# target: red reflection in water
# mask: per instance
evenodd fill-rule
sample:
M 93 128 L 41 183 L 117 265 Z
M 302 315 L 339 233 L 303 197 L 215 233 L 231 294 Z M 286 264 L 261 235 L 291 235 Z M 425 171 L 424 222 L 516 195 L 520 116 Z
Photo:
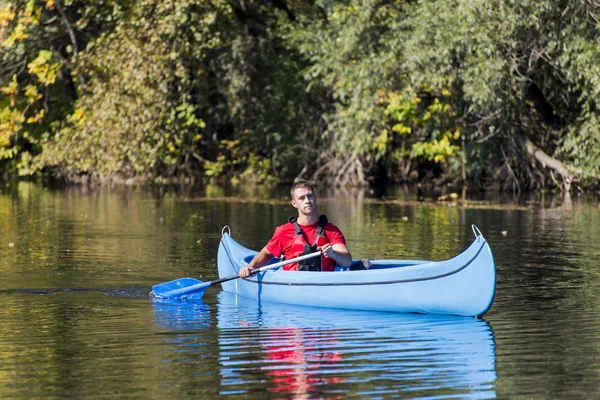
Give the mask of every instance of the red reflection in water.
M 342 378 L 329 376 L 318 371 L 325 366 L 329 368 L 342 361 L 342 355 L 331 350 L 332 346 L 336 341 L 331 336 L 331 332 L 324 334 L 310 330 L 306 331 L 300 328 L 270 330 L 268 340 L 262 341 L 261 345 L 264 349 L 265 361 L 274 368 L 268 372 L 269 382 L 267 390 L 293 399 L 314 398 L 315 393 L 319 393 L 319 386 L 326 384 L 335 384 L 344 383 Z M 343 396 L 326 396 L 332 399 L 341 399 Z

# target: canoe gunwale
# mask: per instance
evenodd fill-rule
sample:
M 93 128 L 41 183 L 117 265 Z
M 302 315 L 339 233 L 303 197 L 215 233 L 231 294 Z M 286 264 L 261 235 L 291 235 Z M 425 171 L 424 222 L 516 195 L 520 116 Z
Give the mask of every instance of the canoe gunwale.
M 264 279 L 265 272 L 246 278 L 242 278 L 245 282 L 266 285 L 289 286 L 310 286 L 321 287 L 344 286 L 357 286 L 384 285 L 408 283 L 420 282 L 441 279 L 458 273 L 467 268 L 479 255 L 484 248 L 487 242 L 482 235 L 478 235 L 475 240 L 481 240 L 481 245 L 471 258 L 462 265 L 451 270 L 440 274 L 421 277 L 380 281 L 336 282 L 300 282 L 278 281 L 272 281 Z M 239 267 L 241 265 L 239 261 L 233 257 L 223 235 L 221 239 L 221 243 L 231 264 Z M 449 260 L 439 261 L 427 262 L 418 266 L 421 268 L 426 267 L 428 264 L 433 265 L 449 261 Z M 350 273 L 366 273 L 371 271 L 366 270 L 364 271 L 340 271 L 335 273 L 349 274 Z M 275 271 L 269 271 L 270 274 Z M 374 269 L 372 272 L 378 271 Z M 397 267 L 400 268 L 407 268 L 405 267 Z

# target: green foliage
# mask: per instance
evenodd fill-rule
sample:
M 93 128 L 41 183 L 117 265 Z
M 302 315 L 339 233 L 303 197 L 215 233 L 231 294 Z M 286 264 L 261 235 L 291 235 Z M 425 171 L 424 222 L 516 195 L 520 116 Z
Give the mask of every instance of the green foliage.
M 553 170 L 560 174 L 565 184 L 585 178 L 590 185 L 598 180 L 599 129 L 596 100 L 600 91 L 600 53 L 597 48 L 599 6 L 589 2 L 537 0 L 495 2 L 458 0 L 407 2 L 396 0 L 198 1 L 18 0 L 0 9 L 0 159 L 7 160 L 24 175 L 46 171 L 72 179 L 204 179 L 215 182 L 272 182 L 302 177 L 340 185 L 364 183 L 376 177 L 403 181 L 417 179 L 419 167 L 435 165 L 447 179 L 482 179 L 486 176 L 517 187 L 540 187 L 557 183 Z M 550 167 L 538 156 L 542 151 L 552 162 Z M 540 151 L 534 152 L 525 143 L 533 143 Z
M 111 1 L 104 2 L 88 0 L 68 2 L 71 7 L 66 10 L 62 0 L 16 0 L 0 8 L 0 115 L 0 159 L 13 159 L 10 163 L 3 162 L 4 168 L 11 169 L 17 166 L 21 173 L 32 173 L 36 171 L 29 168 L 29 161 L 40 149 L 35 143 L 49 131 L 51 124 L 58 125 L 65 120 L 72 107 L 72 103 L 75 96 L 73 79 L 77 72 L 75 48 L 84 45 L 88 37 L 93 35 L 98 29 L 97 25 L 79 23 L 87 18 L 82 14 L 101 16 L 101 9 L 112 8 Z M 113 27 L 109 20 L 102 21 L 102 28 L 109 30 Z
M 597 178 L 600 174 L 600 116 L 595 112 L 586 112 L 586 118 L 582 118 L 566 129 L 565 133 L 558 141 L 558 154 L 563 155 L 566 159 L 570 159 L 573 166 L 583 170 L 582 178 Z
M 192 69 L 196 66 L 189 62 L 188 53 L 193 50 L 178 43 L 181 37 L 195 34 L 195 28 L 187 28 L 184 4 L 178 4 L 173 11 L 166 4 L 155 8 L 154 2 L 140 2 L 134 11 L 134 24 L 128 19 L 120 20 L 113 31 L 107 32 L 88 44 L 87 53 L 80 58 L 80 67 L 89 77 L 84 94 L 75 101 L 73 113 L 43 144 L 44 151 L 34 160 L 39 167 L 62 165 L 64 174 L 86 173 L 98 178 L 139 176 L 144 177 L 160 176 L 177 173 L 184 158 L 192 156 L 202 139 L 201 131 L 204 123 L 197 113 L 203 99 L 192 94 L 196 90 L 201 90 L 203 79 L 193 79 Z M 193 26 L 200 25 L 200 21 L 191 21 Z
M 420 157 L 440 162 L 454 155 L 459 147 L 454 143 L 458 135 L 450 134 L 456 130 L 452 121 L 453 112 L 446 99 L 450 94 L 446 77 L 442 77 L 436 85 L 412 80 L 411 75 L 402 71 L 401 62 L 405 58 L 404 47 L 408 32 L 403 20 L 405 3 L 398 1 L 361 1 L 333 2 L 323 1 L 318 3 L 326 16 L 320 22 L 308 17 L 301 19 L 302 24 L 293 28 L 292 43 L 312 61 L 304 76 L 310 88 L 331 93 L 323 107 L 330 110 L 324 116 L 327 122 L 325 147 L 332 149 L 328 158 L 319 158 L 323 164 L 320 168 L 335 176 L 334 183 L 352 182 L 359 183 L 365 180 L 363 169 L 369 170 L 374 166 L 385 167 L 387 172 L 392 171 L 390 178 L 407 179 L 407 164 Z M 339 174 L 340 160 L 353 160 L 361 166 L 354 168 L 354 180 Z
M 504 1 L 498 4 L 484 1 L 442 1 L 417 3 L 406 21 L 414 29 L 406 49 L 411 52 L 405 65 L 417 80 L 432 81 L 442 73 L 453 77 L 457 107 L 464 116 L 461 129 L 467 136 L 469 147 L 481 146 L 485 149 L 471 154 L 481 154 L 485 159 L 469 160 L 472 166 L 483 165 L 491 173 L 500 162 L 508 166 L 503 170 L 511 173 L 497 175 L 499 179 L 514 180 L 521 186 L 537 187 L 547 184 L 551 175 L 545 165 L 530 158 L 521 146 L 521 137 L 528 137 L 547 153 L 583 170 L 583 175 L 598 175 L 594 143 L 598 141 L 598 133 L 594 133 L 595 107 L 599 84 L 597 39 L 598 31 L 595 15 L 598 11 L 598 5 L 571 1 Z M 580 132 L 585 138 L 580 140 Z

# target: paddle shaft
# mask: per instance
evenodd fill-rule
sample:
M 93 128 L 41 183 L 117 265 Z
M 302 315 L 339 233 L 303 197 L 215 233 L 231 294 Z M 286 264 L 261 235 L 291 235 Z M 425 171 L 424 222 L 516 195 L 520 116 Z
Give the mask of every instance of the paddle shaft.
M 271 265 L 267 265 L 251 271 L 251 276 L 252 276 L 266 270 L 277 268 L 286 265 L 321 255 L 320 251 L 316 252 L 297 257 L 289 260 L 285 260 Z M 226 277 L 213 281 L 209 282 L 211 286 L 224 282 L 235 279 L 240 277 L 239 273 L 228 277 Z
M 170 298 L 189 293 L 199 291 L 218 284 L 224 282 L 239 278 L 241 278 L 239 274 L 233 275 L 216 280 L 207 282 L 203 282 L 190 286 L 166 292 L 159 296 L 165 298 Z M 289 260 L 285 260 L 271 265 L 267 265 L 251 271 L 251 276 L 252 276 L 266 270 L 277 268 L 281 266 L 304 260 L 310 258 L 321 255 L 320 251 L 293 258 Z

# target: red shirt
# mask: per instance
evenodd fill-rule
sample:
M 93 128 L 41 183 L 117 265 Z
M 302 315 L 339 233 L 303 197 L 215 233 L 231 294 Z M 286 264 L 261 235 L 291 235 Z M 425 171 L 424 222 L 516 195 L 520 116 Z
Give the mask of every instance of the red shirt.
M 276 228 L 273 236 L 266 246 L 267 250 L 276 257 L 283 255 L 287 260 L 298 256 L 291 251 L 294 243 L 295 229 L 293 225 L 289 222 Z M 330 245 L 341 244 L 346 245 L 345 239 L 343 234 L 338 227 L 329 222 L 324 225 L 323 229 Z M 319 222 L 307 226 L 298 224 L 304 232 L 311 246 L 314 243 Z M 283 266 L 284 270 L 291 270 L 298 271 L 298 263 L 293 263 Z M 324 267 L 327 263 L 322 262 Z M 323 271 L 330 270 L 324 268 Z

